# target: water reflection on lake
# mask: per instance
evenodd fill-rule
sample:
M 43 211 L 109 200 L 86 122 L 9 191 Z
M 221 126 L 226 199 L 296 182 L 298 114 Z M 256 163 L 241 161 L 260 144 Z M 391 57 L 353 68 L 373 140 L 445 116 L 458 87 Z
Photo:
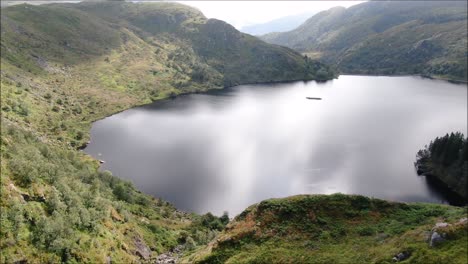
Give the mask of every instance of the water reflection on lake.
M 91 143 L 84 151 L 107 162 L 102 166 L 120 177 L 131 180 L 140 190 L 171 202 L 180 209 L 202 213 L 210 211 L 217 214 L 227 211 L 232 215 L 239 213 L 249 205 L 268 198 L 308 193 L 337 193 L 360 194 L 401 201 L 445 202 L 443 196 L 428 186 L 424 178 L 416 176 L 413 165 L 416 152 L 435 137 L 453 131 L 460 131 L 466 134 L 467 120 L 467 86 L 416 77 L 339 76 L 341 78 L 326 83 L 298 82 L 285 84 L 245 85 L 207 94 L 193 94 L 128 110 L 94 123 L 91 133 Z M 321 100 L 306 100 L 307 96 L 323 98 Z

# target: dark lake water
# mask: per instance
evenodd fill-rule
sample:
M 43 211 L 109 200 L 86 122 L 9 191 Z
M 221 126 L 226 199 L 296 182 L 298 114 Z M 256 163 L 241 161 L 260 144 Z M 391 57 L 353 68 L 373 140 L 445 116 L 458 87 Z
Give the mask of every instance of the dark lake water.
M 130 180 L 143 192 L 169 200 L 179 209 L 201 213 L 210 211 L 217 214 L 227 211 L 233 216 L 252 204 L 268 198 L 288 196 L 298 194 L 329 194 L 334 193 L 359 194 L 399 201 L 446 202 L 447 196 L 430 186 L 424 177 L 417 176 L 413 164 L 416 152 L 436 137 L 452 131 L 467 132 L 467 86 L 416 77 L 339 76 L 339 79 L 324 83 L 308 82 L 297 82 L 285 84 L 245 85 L 207 94 L 192 94 L 131 109 L 94 123 L 91 132 L 91 142 L 85 151 L 97 159 L 104 160 L 103 168 L 122 178 Z M 309 100 L 305 97 L 321 97 L 323 100 Z

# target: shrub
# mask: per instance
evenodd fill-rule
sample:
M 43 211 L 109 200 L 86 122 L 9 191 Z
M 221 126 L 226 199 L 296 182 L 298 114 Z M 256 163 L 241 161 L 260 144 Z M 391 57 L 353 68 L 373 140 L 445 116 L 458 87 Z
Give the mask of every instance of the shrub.
M 78 131 L 75 137 L 76 140 L 82 140 L 84 135 L 85 134 L 81 131 Z
M 21 101 L 14 109 L 15 112 L 20 115 L 24 116 L 28 116 L 29 114 L 29 109 L 28 105 L 24 102 Z
M 131 197 L 130 192 L 130 190 L 122 183 L 118 183 L 113 189 L 113 193 L 118 200 L 126 201 L 127 202 L 131 202 L 132 195 Z
M 358 234 L 361 236 L 370 236 L 374 234 L 375 234 L 375 229 L 371 227 L 367 226 L 362 226 L 357 229 Z

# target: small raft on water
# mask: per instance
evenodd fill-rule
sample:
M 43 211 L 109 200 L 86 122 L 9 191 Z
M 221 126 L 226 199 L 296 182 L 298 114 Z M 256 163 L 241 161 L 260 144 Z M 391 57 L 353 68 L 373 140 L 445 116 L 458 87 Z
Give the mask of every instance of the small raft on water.
M 322 98 L 316 97 L 306 97 L 306 99 L 313 100 L 322 100 Z

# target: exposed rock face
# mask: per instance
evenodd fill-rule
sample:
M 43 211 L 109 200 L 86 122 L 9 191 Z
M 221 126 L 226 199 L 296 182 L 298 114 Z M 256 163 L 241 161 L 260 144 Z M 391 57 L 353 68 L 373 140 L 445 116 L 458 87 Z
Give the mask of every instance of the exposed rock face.
M 158 256 L 155 263 L 158 264 L 163 264 L 176 263 L 177 258 L 176 258 L 170 253 L 165 253 Z
M 182 250 L 182 246 L 176 246 L 172 251 L 161 254 L 158 256 L 155 263 L 158 264 L 164 264 L 177 263 L 180 253 L 181 255 Z
M 140 237 L 136 237 L 134 241 L 135 241 L 136 252 L 135 252 L 140 258 L 145 260 L 149 260 L 151 256 L 151 251 L 145 243 Z

